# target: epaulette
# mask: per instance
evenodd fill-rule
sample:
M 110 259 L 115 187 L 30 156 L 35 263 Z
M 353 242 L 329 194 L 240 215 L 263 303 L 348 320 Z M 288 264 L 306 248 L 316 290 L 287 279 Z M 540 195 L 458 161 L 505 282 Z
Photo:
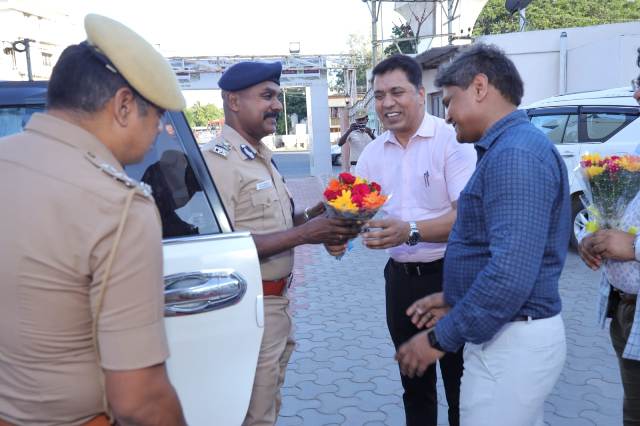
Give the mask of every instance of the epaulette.
M 213 152 L 221 156 L 226 158 L 231 150 L 231 146 L 227 141 L 223 140 L 214 145 L 212 149 Z
M 135 188 L 137 192 L 147 198 L 152 199 L 152 188 L 147 184 L 136 180 L 130 177 L 125 173 L 117 169 L 109 163 L 102 161 L 90 152 L 86 152 L 85 157 L 90 163 L 117 181 L 129 188 Z

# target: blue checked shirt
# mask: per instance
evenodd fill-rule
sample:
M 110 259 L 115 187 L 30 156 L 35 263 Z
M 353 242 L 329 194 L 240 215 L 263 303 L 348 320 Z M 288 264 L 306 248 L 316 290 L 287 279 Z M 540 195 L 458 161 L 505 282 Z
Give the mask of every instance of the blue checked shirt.
M 453 308 L 436 324 L 436 337 L 446 351 L 456 351 L 466 342 L 479 344 L 488 341 L 507 323 L 517 316 L 544 318 L 554 316 L 561 311 L 558 283 L 567 253 L 570 230 L 570 204 L 567 171 L 563 160 L 551 142 L 530 123 L 525 112 L 517 110 L 504 117 L 492 126 L 476 144 L 479 159 L 476 170 L 461 193 L 458 202 L 457 218 L 450 235 L 445 256 L 443 288 L 445 300 Z

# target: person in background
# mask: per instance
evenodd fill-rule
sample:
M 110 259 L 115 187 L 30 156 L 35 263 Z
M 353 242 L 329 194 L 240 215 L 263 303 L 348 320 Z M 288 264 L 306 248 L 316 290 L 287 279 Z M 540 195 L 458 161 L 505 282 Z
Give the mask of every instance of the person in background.
M 357 109 L 355 116 L 355 121 L 343 135 L 339 139 L 338 144 L 342 149 L 342 170 L 345 172 L 351 172 L 351 166 L 355 166 L 364 148 L 375 138 L 373 130 L 367 126 L 368 120 L 368 115 L 366 110 L 362 109 Z

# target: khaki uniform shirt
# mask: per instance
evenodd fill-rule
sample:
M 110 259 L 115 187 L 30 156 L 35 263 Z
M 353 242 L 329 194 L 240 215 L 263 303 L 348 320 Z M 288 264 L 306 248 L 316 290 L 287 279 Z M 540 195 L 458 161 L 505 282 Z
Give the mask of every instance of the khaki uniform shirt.
M 349 160 L 350 162 L 357 161 L 366 146 L 373 140 L 365 131 L 355 130 L 350 133 L 347 139 L 350 146 Z
M 0 139 L 0 198 L 2 202 L 2 219 L 0 223 L 0 366 L 0 418 L 13 424 L 26 425 L 80 425 L 103 411 L 100 373 L 92 341 L 92 319 L 102 277 L 129 189 L 125 184 L 99 168 L 99 164 L 108 164 L 121 173 L 122 167 L 107 148 L 90 133 L 65 121 L 46 114 L 34 114 L 23 133 Z M 163 322 L 163 292 L 161 228 L 157 211 L 151 197 L 140 191 L 133 200 L 111 273 L 98 323 L 98 337 L 102 368 L 112 370 L 140 369 L 163 362 L 169 356 Z M 92 153 L 97 158 L 90 161 L 88 153 Z
M 225 125 L 220 136 L 203 147 L 203 155 L 235 230 L 248 231 L 254 234 L 262 234 L 285 230 L 293 227 L 293 209 L 289 193 L 282 177 L 271 162 L 271 152 L 263 143 L 256 149 L 231 127 Z M 259 261 L 263 280 L 274 280 L 289 276 L 293 267 L 293 250 L 287 250 Z

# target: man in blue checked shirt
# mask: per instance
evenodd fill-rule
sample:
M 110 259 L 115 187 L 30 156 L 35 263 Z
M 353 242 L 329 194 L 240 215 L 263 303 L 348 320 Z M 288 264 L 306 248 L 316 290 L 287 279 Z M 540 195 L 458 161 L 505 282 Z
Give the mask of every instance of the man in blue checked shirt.
M 623 426 L 640 426 L 640 309 L 638 309 L 638 294 L 640 290 L 640 236 L 619 230 L 605 229 L 580 239 L 579 253 L 585 263 L 594 271 L 603 266 L 602 280 L 600 285 L 598 317 L 603 327 L 607 318 L 611 318 L 609 331 L 613 347 L 618 359 L 624 393 L 623 404 Z M 621 226 L 623 230 L 633 226 L 640 227 L 640 193 L 629 204 L 623 216 Z M 640 77 L 632 81 L 633 96 L 640 104 Z M 638 64 L 640 67 L 640 48 L 639 50 Z
M 439 69 L 435 84 L 443 88 L 443 101 L 447 108 L 447 121 L 455 126 L 459 143 L 474 143 L 479 157 L 476 170 L 461 193 L 458 203 L 458 216 L 451 232 L 445 257 L 443 292 L 426 297 L 413 304 L 407 311 L 415 325 L 429 329 L 414 337 L 399 349 L 396 357 L 404 374 L 419 375 L 446 352 L 454 352 L 464 344 L 464 370 L 461 384 L 460 407 L 460 424 L 470 426 L 543 425 L 544 402 L 559 377 L 567 353 L 558 284 L 567 252 L 570 229 L 569 182 L 563 160 L 551 142 L 530 123 L 525 112 L 517 110 L 523 94 L 523 83 L 513 63 L 498 48 L 478 43 L 460 53 L 454 60 Z

